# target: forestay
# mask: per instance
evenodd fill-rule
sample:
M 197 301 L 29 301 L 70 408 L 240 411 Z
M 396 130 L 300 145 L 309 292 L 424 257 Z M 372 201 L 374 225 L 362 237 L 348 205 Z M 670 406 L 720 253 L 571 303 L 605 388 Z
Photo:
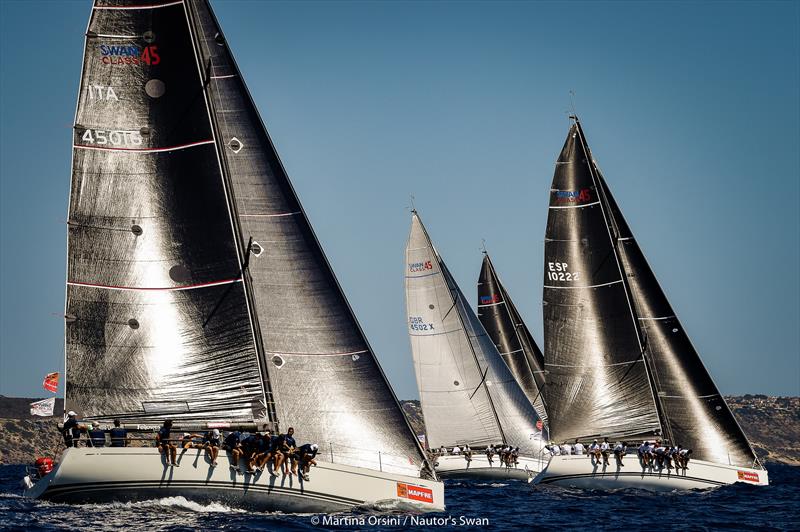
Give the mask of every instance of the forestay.
M 501 443 L 519 447 L 522 453 L 532 455 L 540 451 L 546 436 L 536 427 L 539 417 L 510 372 L 433 246 L 418 216 L 414 212 L 406 253 L 406 270 L 405 277 L 408 324 L 416 374 L 430 447 L 467 444 L 478 446 Z

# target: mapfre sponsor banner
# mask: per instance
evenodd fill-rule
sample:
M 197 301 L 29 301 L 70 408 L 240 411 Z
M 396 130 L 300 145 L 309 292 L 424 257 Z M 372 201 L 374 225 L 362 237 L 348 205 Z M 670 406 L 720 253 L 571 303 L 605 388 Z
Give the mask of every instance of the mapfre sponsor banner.
M 758 473 L 750 471 L 737 471 L 737 476 L 739 481 L 754 482 L 759 483 L 759 477 Z
M 412 500 L 428 503 L 433 503 L 434 501 L 432 489 L 401 483 L 397 483 L 397 493 L 398 497 L 406 498 Z

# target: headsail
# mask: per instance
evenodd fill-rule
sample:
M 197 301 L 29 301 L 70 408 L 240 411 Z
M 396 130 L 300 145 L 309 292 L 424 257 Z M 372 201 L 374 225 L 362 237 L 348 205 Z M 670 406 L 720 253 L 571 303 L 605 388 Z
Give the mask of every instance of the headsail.
M 76 113 L 68 229 L 68 260 L 66 310 L 66 407 L 87 418 L 106 419 L 119 416 L 127 422 L 154 422 L 162 419 L 250 421 L 265 418 L 266 378 L 260 372 L 241 268 L 242 258 L 226 195 L 226 187 L 217 152 L 217 142 L 183 2 L 154 2 L 144 6 L 97 0 L 87 30 L 79 99 Z
M 652 361 L 655 390 L 663 411 L 665 433 L 673 442 L 692 449 L 694 458 L 725 464 L 729 463 L 750 467 L 757 459 L 745 435 L 713 381 L 666 297 L 599 170 L 599 181 L 612 223 L 612 234 L 617 242 L 617 249 L 630 289 L 640 327 L 645 341 L 645 351 Z
M 547 424 L 547 416 L 543 394 L 545 381 L 543 356 L 498 276 L 487 252 L 484 256 L 478 283 L 478 316 L 482 324 L 522 389 L 533 405 L 542 420 Z
M 322 250 L 254 104 L 217 21 L 205 0 L 187 0 L 197 39 L 225 167 L 229 176 L 236 216 L 244 240 L 253 237 L 255 250 L 249 268 L 258 332 L 263 342 L 267 370 L 281 429 L 293 425 L 304 440 L 318 443 L 325 452 L 332 450 L 335 462 L 412 475 L 417 474 L 425 458 Z
M 416 212 L 412 215 L 412 226 L 406 250 L 406 272 L 405 276 L 408 323 L 416 374 L 429 444 L 434 447 L 466 443 L 479 446 L 502 442 L 519 447 L 522 453 L 535 454 L 543 445 L 543 432 L 536 428 L 539 417 L 506 365 L 433 246 Z
M 546 399 L 552 437 L 558 441 L 603 436 L 615 438 L 654 434 L 661 428 L 632 308 L 599 196 L 593 164 L 580 127 L 576 122 L 571 128 L 556 165 L 551 192 L 545 243 L 544 285 L 543 300 L 545 364 L 547 371 Z

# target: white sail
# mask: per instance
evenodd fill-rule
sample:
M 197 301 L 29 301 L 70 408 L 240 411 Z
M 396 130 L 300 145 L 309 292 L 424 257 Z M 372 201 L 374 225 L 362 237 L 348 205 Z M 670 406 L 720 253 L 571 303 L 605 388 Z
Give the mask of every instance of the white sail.
M 433 246 L 418 216 L 414 212 L 406 253 L 406 271 L 405 278 L 408 325 L 416 374 L 429 445 L 435 447 L 466 443 L 475 446 L 503 443 L 520 448 L 522 453 L 533 454 L 540 450 L 546 437 L 537 426 L 539 418 L 472 310 Z

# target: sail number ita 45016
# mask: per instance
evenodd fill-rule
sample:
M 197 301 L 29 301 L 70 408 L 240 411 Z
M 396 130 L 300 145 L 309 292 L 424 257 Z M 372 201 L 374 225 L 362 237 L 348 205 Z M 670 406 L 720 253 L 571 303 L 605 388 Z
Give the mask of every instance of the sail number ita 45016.
M 126 130 L 110 130 L 88 129 L 84 133 L 81 138 L 85 142 L 90 144 L 119 146 L 141 146 L 143 142 L 140 131 Z

